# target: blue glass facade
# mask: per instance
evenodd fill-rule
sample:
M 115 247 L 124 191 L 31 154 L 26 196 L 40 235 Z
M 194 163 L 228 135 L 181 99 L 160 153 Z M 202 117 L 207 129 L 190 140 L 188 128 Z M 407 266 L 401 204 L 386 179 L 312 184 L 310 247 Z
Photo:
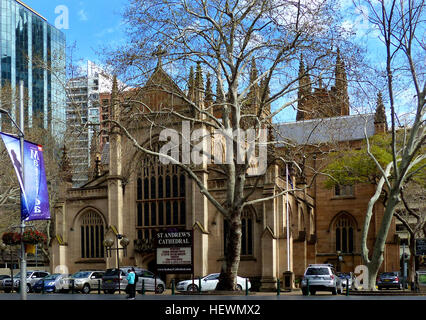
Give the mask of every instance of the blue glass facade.
M 23 81 L 28 94 L 28 102 L 26 106 L 26 117 L 27 125 L 31 127 L 34 119 L 42 117 L 42 125 L 46 128 L 51 128 L 53 134 L 58 137 L 62 137 L 66 127 L 66 96 L 64 87 L 66 74 L 65 53 L 65 36 L 62 32 L 51 25 L 41 16 L 27 7 L 19 1 L 13 0 L 0 0 L 0 49 L 1 59 L 0 70 L 2 86 L 10 85 L 13 92 L 18 92 L 19 82 Z M 12 107 L 11 113 L 15 118 L 16 110 Z

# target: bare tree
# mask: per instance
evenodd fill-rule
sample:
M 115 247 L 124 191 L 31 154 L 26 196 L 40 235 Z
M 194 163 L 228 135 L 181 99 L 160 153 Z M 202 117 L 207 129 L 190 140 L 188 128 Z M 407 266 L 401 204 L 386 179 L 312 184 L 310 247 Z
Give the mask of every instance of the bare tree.
M 25 115 L 25 140 L 35 142 L 43 146 L 44 163 L 48 184 L 50 208 L 52 208 L 59 195 L 58 190 L 63 181 L 59 166 L 59 162 L 61 155 L 60 146 L 55 135 L 51 132 L 50 128 L 45 128 L 44 122 L 45 116 L 41 112 L 34 116 L 30 119 L 27 112 Z M 12 229 L 20 225 L 20 214 L 21 210 L 20 199 L 20 187 L 8 153 L 2 142 L 0 142 L 0 177 L 2 182 L 0 188 L 0 233 L 7 231 L 17 231 Z M 19 111 L 14 107 L 19 104 L 19 93 L 8 84 L 4 84 L 0 89 L 2 108 L 6 110 L 13 116 L 19 118 Z M 31 224 L 41 231 L 47 234 L 48 244 L 54 235 L 52 234 L 51 221 L 36 221 Z M 1 122 L 2 132 L 10 134 L 17 134 L 16 128 L 8 117 L 2 117 Z M 50 257 L 47 247 L 40 248 L 48 260 Z M 24 104 L 28 106 L 28 93 L 24 89 Z
M 257 134 L 263 129 L 271 128 L 272 120 L 280 111 L 296 105 L 300 76 L 298 72 L 301 53 L 307 62 L 306 72 L 316 71 L 320 74 L 325 69 L 339 37 L 338 27 L 335 22 L 336 16 L 332 1 L 277 1 L 269 0 L 231 1 L 226 0 L 158 1 L 132 0 L 125 14 L 125 19 L 129 27 L 129 45 L 122 48 L 110 56 L 109 62 L 113 64 L 117 73 L 121 72 L 127 76 L 123 81 L 138 87 L 149 78 L 150 82 L 145 86 L 144 97 L 149 97 L 149 85 L 170 97 L 157 105 L 137 96 L 128 102 L 134 107 L 126 116 L 126 121 L 119 117 L 120 104 L 115 90 L 113 102 L 113 135 L 119 129 L 140 153 L 167 160 L 181 168 L 197 185 L 201 194 L 207 198 L 228 223 L 226 256 L 222 266 L 218 289 L 235 291 L 240 259 L 241 239 L 241 215 L 244 207 L 272 199 L 290 190 L 278 190 L 271 196 L 263 198 L 253 197 L 258 184 L 267 180 L 267 174 L 251 176 L 247 173 L 253 164 L 247 157 L 242 162 L 238 161 L 240 142 L 231 135 L 225 135 L 233 149 L 225 155 L 232 161 L 214 166 L 214 171 L 226 180 L 226 195 L 224 201 L 219 200 L 209 189 L 206 181 L 199 177 L 199 169 L 206 168 L 206 161 L 196 167 L 153 147 L 156 136 L 160 131 L 176 121 L 187 121 L 208 134 L 215 130 L 234 133 L 251 127 Z M 168 75 L 162 73 L 161 80 L 150 75 L 165 69 L 173 76 L 173 82 L 187 89 L 183 91 L 166 79 Z M 274 165 L 279 160 L 290 160 L 274 156 L 268 152 L 267 167 Z M 197 64 L 197 70 L 191 72 L 189 79 L 182 77 L 192 64 Z M 137 123 L 145 129 L 143 138 L 136 133 Z M 190 141 L 189 152 L 201 147 Z M 202 149 L 201 154 L 207 156 L 212 150 Z M 208 81 L 204 87 L 203 77 L 207 74 Z M 177 105 L 189 107 L 179 109 Z
M 425 153 L 418 153 L 425 141 L 425 102 L 426 88 L 424 68 L 425 49 L 424 41 L 421 37 L 424 31 L 424 1 L 411 0 L 407 1 L 356 1 L 356 5 L 365 5 L 369 10 L 369 20 L 373 27 L 380 32 L 380 38 L 383 43 L 386 71 L 386 81 L 390 106 L 390 133 L 392 137 L 391 147 L 392 161 L 382 166 L 370 150 L 369 142 L 367 138 L 368 153 L 375 163 L 380 173 L 375 195 L 370 200 L 367 211 L 362 236 L 362 257 L 369 270 L 369 289 L 375 290 L 375 281 L 379 269 L 384 259 L 383 255 L 385 243 L 395 210 L 401 199 L 401 191 L 405 183 L 419 170 L 424 169 L 424 164 L 419 166 L 426 157 Z M 367 247 L 367 236 L 373 212 L 374 205 L 379 199 L 383 189 L 387 189 L 388 197 L 384 214 L 376 240 L 371 255 Z M 397 135 L 400 123 L 398 112 L 403 106 L 397 94 L 402 82 L 403 91 L 412 92 L 414 98 L 408 102 L 411 123 L 405 127 L 403 134 L 404 138 L 400 146 L 398 146 Z
M 426 214 L 424 213 L 425 205 L 425 188 L 420 183 L 412 182 L 406 185 L 401 193 L 402 206 L 400 203 L 395 212 L 395 217 L 403 224 L 409 235 L 409 242 L 408 246 L 410 254 L 408 279 L 411 283 L 415 283 L 416 266 L 418 262 L 415 260 L 417 259 L 415 249 L 415 239 L 426 237 Z

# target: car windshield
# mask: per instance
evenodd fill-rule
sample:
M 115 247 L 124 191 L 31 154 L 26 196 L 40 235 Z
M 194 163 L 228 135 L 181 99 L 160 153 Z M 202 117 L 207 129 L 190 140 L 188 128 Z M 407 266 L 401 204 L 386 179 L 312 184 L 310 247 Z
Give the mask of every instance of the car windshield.
M 324 267 L 325 268 L 320 267 L 318 268 L 308 268 L 307 272 L 306 270 L 306 275 L 329 275 L 329 269 Z
M 388 273 L 384 273 L 380 276 L 385 277 L 394 277 L 398 275 L 394 272 L 386 272 Z
M 14 278 L 19 278 L 20 276 L 20 272 L 18 272 L 15 276 L 14 274 Z M 27 278 L 31 276 L 32 274 L 32 272 L 27 272 L 26 278 L 27 276 Z
M 107 270 L 104 275 L 105 276 L 114 276 L 118 275 L 119 270 L 115 268 L 113 269 L 107 269 Z M 124 274 L 123 270 L 121 270 L 121 274 L 123 275 Z
M 338 274 L 338 277 L 344 279 L 349 279 L 352 277 L 348 274 Z
M 55 280 L 61 275 L 59 274 L 52 274 L 54 275 L 50 275 L 44 278 L 46 280 Z
M 78 272 L 73 275 L 72 274 L 72 278 L 88 278 L 90 276 L 91 272 Z

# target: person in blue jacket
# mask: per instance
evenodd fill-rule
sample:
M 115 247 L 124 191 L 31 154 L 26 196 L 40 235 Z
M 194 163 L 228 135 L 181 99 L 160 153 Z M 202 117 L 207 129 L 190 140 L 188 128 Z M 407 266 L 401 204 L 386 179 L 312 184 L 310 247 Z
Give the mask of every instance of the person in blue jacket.
M 135 271 L 134 268 L 131 268 L 128 273 L 127 277 L 129 294 L 128 298 L 129 300 L 133 300 L 135 299 L 136 291 L 135 275 Z

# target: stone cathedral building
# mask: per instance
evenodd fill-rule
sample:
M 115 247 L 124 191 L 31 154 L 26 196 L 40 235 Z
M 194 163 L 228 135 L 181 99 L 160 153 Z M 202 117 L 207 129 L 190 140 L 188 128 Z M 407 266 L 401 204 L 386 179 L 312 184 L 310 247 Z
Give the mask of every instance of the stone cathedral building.
M 102 148 L 92 166 L 93 178 L 81 188 L 71 188 L 70 184 L 61 191 L 62 197 L 55 207 L 54 221 L 56 236 L 52 243 L 51 271 L 66 267 L 71 273 L 83 269 L 104 269 L 118 266 L 115 255 L 107 256 L 103 239 L 123 233 L 130 241 L 126 254 L 120 251 L 120 265 L 140 266 L 155 271 L 156 259 L 151 241 L 153 232 L 167 229 L 194 230 L 194 273 L 196 277 L 220 271 L 224 257 L 225 225 L 223 217 L 199 190 L 198 186 L 176 166 L 162 164 L 153 157 L 136 152 L 117 129 L 113 129 L 112 133 L 101 141 Z M 239 275 L 251 278 L 255 290 L 274 290 L 278 278 L 282 279 L 284 271 L 292 271 L 296 279 L 302 276 L 309 263 L 334 263 L 339 270 L 349 272 L 361 263 L 360 243 L 364 212 L 373 190 L 369 185 L 337 186 L 332 190 L 324 188 L 324 178 L 318 177 L 310 188 L 245 208 L 242 218 L 242 243 Z M 367 125 L 369 136 L 381 132 L 386 121 L 382 104 L 375 114 L 349 116 L 349 102 L 344 64 L 339 53 L 336 63 L 336 84 L 331 90 L 321 87 L 313 89 L 308 76 L 300 78 L 298 122 L 275 125 L 279 134 L 302 146 L 314 143 L 326 145 L 331 139 L 357 147 L 363 139 L 363 126 Z M 134 91 L 150 109 L 159 110 L 160 106 L 169 106 L 189 114 L 193 111 L 185 100 L 156 89 L 159 84 L 182 95 L 182 91 L 164 70 L 160 62 L 144 88 Z M 263 182 L 256 190 L 251 199 L 271 196 L 286 188 L 286 169 L 276 165 L 268 169 Z M 188 98 L 201 106 L 212 102 L 210 78 L 204 87 L 201 69 L 199 65 L 194 73 L 191 69 Z M 197 175 L 220 202 L 225 199 L 226 179 L 217 175 L 210 165 L 204 164 L 197 168 Z M 393 224 L 386 247 L 385 260 L 382 269 L 388 271 L 399 270 L 399 249 Z M 141 143 L 154 135 L 149 128 L 136 123 L 129 123 L 130 127 L 138 131 Z M 369 238 L 370 245 L 375 237 L 383 208 L 377 204 Z M 104 114 L 115 119 L 126 116 L 126 106 L 119 108 L 113 102 L 111 109 Z M 324 160 L 307 147 L 306 157 L 311 166 L 319 168 Z M 303 187 L 311 172 L 304 177 L 292 174 L 290 183 L 294 186 Z M 102 95 L 101 106 L 112 105 L 107 95 Z M 64 151 L 63 164 L 66 173 L 68 160 Z M 168 281 L 179 276 L 161 275 Z M 287 207 L 290 233 L 287 238 Z M 253 63 L 252 75 L 258 71 Z M 303 59 L 300 73 L 304 74 Z M 257 86 L 251 92 L 255 94 Z

